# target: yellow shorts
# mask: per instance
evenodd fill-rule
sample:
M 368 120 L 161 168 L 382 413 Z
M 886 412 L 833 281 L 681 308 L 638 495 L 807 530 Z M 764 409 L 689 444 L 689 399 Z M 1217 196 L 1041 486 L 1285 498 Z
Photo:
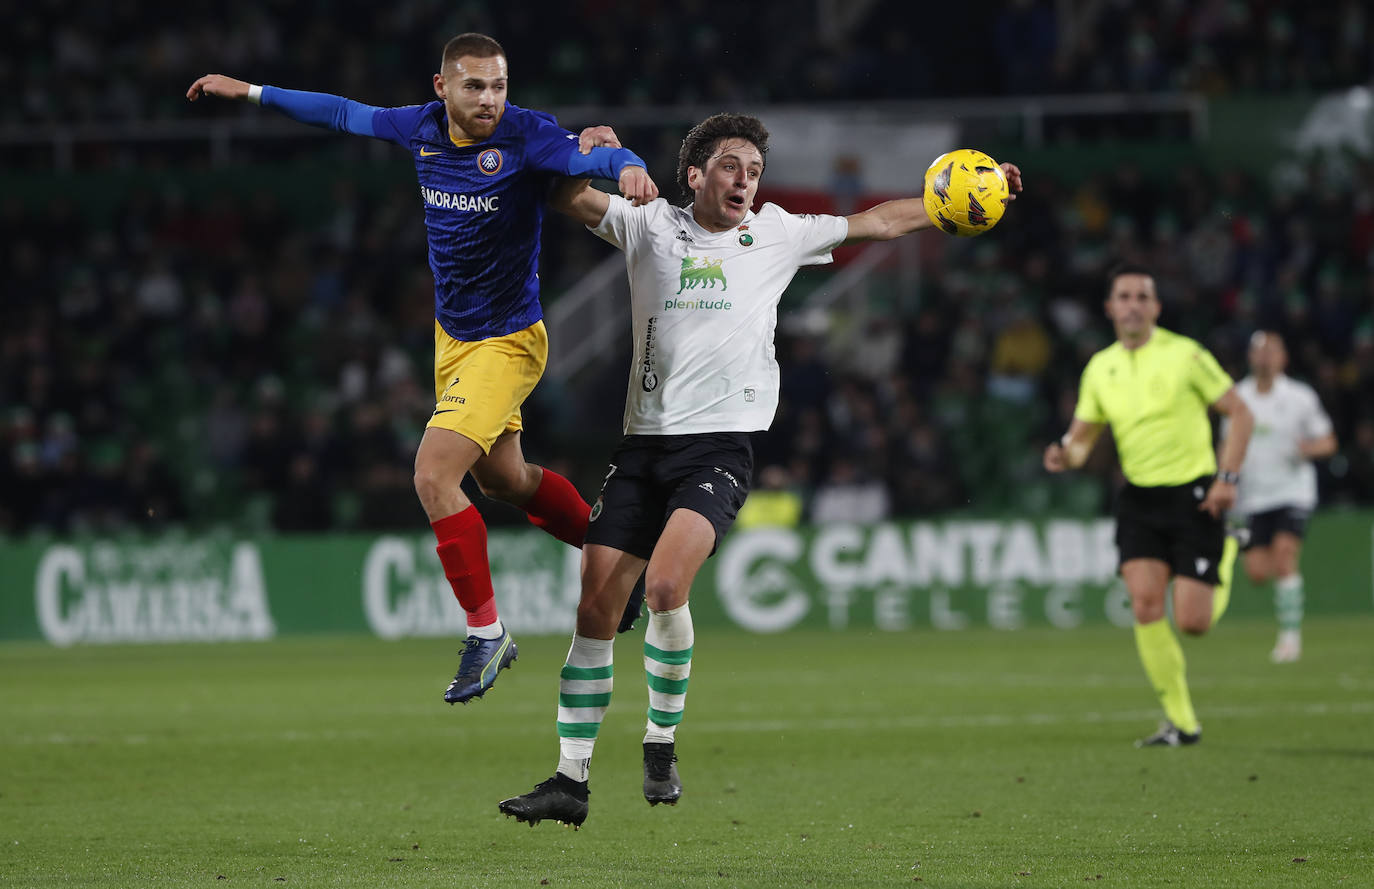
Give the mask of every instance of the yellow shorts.
M 457 341 L 435 321 L 435 378 L 436 408 L 427 425 L 457 432 L 475 442 L 487 453 L 501 434 L 522 429 L 520 408 L 541 377 L 547 363 L 548 342 L 545 324 L 541 320 L 527 328 L 507 335 L 470 342 Z

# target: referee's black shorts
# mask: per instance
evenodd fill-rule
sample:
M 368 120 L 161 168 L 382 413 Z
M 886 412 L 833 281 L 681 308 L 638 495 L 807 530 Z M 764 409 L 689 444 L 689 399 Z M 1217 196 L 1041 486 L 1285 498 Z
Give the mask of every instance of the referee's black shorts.
M 752 477 L 753 455 L 750 434 L 732 432 L 676 435 L 631 435 L 624 438 L 614 454 L 600 494 L 592 509 L 585 543 L 608 546 L 648 560 L 671 513 L 680 507 L 692 510 L 708 519 L 716 531 L 716 548 L 732 525 L 747 496 Z
M 1218 570 L 1225 539 L 1224 520 L 1199 509 L 1213 480 L 1210 474 L 1180 486 L 1142 487 L 1128 484 L 1118 493 L 1116 505 L 1116 539 L 1120 563 L 1139 558 L 1158 559 L 1168 564 L 1173 575 L 1193 578 L 1213 586 L 1219 582 Z

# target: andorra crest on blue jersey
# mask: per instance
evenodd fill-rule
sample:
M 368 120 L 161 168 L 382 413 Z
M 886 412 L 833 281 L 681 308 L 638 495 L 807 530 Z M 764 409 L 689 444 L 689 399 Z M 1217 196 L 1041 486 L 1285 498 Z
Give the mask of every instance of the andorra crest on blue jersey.
M 477 165 L 479 170 L 486 175 L 494 175 L 500 171 L 503 165 L 503 159 L 500 151 L 495 148 L 490 148 L 480 152 L 477 156 Z

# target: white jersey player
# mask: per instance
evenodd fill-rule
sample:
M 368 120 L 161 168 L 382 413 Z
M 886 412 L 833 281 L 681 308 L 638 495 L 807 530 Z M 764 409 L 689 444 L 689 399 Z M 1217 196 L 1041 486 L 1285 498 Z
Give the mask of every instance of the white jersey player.
M 831 262 L 830 250 L 844 243 L 895 238 L 931 226 L 920 198 L 889 201 L 849 217 L 793 215 L 770 203 L 750 212 L 765 165 L 768 134 L 759 119 L 736 114 L 717 114 L 689 131 L 679 155 L 678 184 L 693 203 L 682 209 L 660 199 L 640 208 L 578 182 L 562 187 L 550 202 L 626 253 L 635 343 L 624 422 L 625 437 L 613 456 L 583 547 L 582 584 L 576 631 L 561 677 L 557 724 L 561 752 L 556 774 L 532 792 L 500 802 L 500 810 L 530 824 L 546 818 L 579 825 L 587 816 L 587 775 L 594 742 L 611 697 L 612 647 L 617 625 L 636 580 L 644 570 L 649 618 L 643 653 L 650 707 L 644 740 L 644 795 L 649 804 L 675 804 L 681 792 L 675 757 L 675 731 L 683 715 L 694 634 L 687 603 L 692 580 L 733 522 L 747 494 L 753 468 L 750 433 L 769 428 L 778 404 L 779 372 L 773 351 L 778 301 L 800 266 Z M 1022 188 L 1018 169 L 1003 164 L 1012 192 Z
M 1276 613 L 1280 629 L 1271 659 L 1277 663 L 1297 661 L 1300 657 L 1304 591 L 1299 561 L 1307 520 L 1317 503 L 1317 479 L 1312 460 L 1329 456 L 1338 448 L 1331 422 L 1312 388 L 1283 374 L 1288 358 L 1282 338 L 1275 332 L 1259 331 L 1252 336 L 1248 356 L 1251 374 L 1237 385 L 1237 391 L 1255 416 L 1255 427 L 1242 469 L 1235 513 L 1246 518 L 1245 567 L 1250 579 L 1259 585 L 1274 581 Z

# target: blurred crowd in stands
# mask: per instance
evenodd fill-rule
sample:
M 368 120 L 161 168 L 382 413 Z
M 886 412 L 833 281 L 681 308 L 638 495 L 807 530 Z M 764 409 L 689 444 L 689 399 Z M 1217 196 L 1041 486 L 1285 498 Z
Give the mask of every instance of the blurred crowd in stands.
M 890 99 L 1009 94 L 1187 90 L 1211 94 L 1332 88 L 1367 81 L 1374 63 L 1374 14 L 1363 0 L 1305 3 L 1288 0 L 1098 0 L 1034 0 L 931 6 L 902 0 L 755 3 L 733 15 L 720 15 L 707 0 L 581 0 L 495 4 L 470 0 L 406 0 L 381 4 L 342 0 L 325 5 L 288 0 L 228 7 L 203 0 L 185 0 L 171 16 L 154 3 L 85 4 L 77 17 L 62 2 L 7 3 L 0 45 L 0 124 L 178 118 L 180 89 L 207 64 L 221 72 L 268 83 L 339 93 L 378 105 L 423 102 L 443 38 L 468 29 L 491 33 L 507 45 L 517 92 L 529 106 L 583 104 L 628 105 Z
M 400 185 L 374 200 L 337 187 L 313 227 L 290 221 L 268 189 L 192 205 L 173 192 L 135 191 L 106 224 L 94 225 L 60 197 L 35 216 L 14 199 L 0 207 L 5 258 L 5 323 L 0 332 L 0 408 L 3 412 L 0 527 L 9 532 L 251 521 L 283 530 L 414 527 L 421 519 L 410 485 L 412 453 L 434 403 L 430 378 L 432 292 L 411 188 Z M 1259 327 L 1279 329 L 1289 339 L 1293 374 L 1313 383 L 1335 422 L 1343 452 L 1321 466 L 1324 501 L 1374 504 L 1374 165 L 1365 161 L 1338 184 L 1324 182 L 1319 164 L 1299 192 L 1274 192 L 1243 174 L 1182 170 L 1172 182 L 1149 182 L 1127 164 L 1113 175 L 1077 183 L 1037 174 L 993 236 L 964 242 L 927 232 L 940 248 L 907 312 L 875 323 L 839 348 L 806 312 L 783 316 L 779 337 L 784 399 L 773 431 L 757 438 L 759 487 L 795 491 L 811 520 L 862 520 L 960 509 L 1097 511 L 1112 485 L 1111 454 L 1101 455 L 1096 472 L 1051 480 L 1038 468 L 1042 445 L 1066 427 L 1086 357 L 1112 339 L 1101 310 L 1103 268 L 1112 257 L 1133 257 L 1156 268 L 1166 326 L 1203 340 L 1235 375 L 1243 374 L 1246 339 Z M 526 410 L 527 450 L 566 471 L 591 498 L 618 430 L 625 368 L 610 361 L 601 377 L 576 392 L 542 384 Z M 545 266 L 551 292 L 576 251 L 609 247 L 551 217 Z
M 0 198 L 0 492 L 0 533 L 101 531 L 224 524 L 285 531 L 424 528 L 410 479 L 414 449 L 432 409 L 432 293 L 419 208 L 403 164 L 389 186 L 374 190 L 314 169 L 314 201 L 295 202 L 271 181 L 231 183 L 196 201 L 173 181 L 131 180 L 109 212 L 91 212 L 79 192 Z M 1254 329 L 1275 328 L 1288 338 L 1293 374 L 1313 384 L 1334 420 L 1342 451 L 1319 467 L 1325 504 L 1374 504 L 1374 163 L 1314 161 L 1286 181 L 1191 166 L 1151 175 L 1127 161 L 1105 175 L 1073 179 L 1060 170 L 1027 171 L 1027 188 L 993 236 L 962 242 L 929 232 L 919 290 L 888 299 L 889 312 L 855 335 L 835 336 L 842 318 L 785 313 L 778 333 L 784 397 L 773 431 L 758 436 L 752 521 L 859 521 L 957 511 L 1102 512 L 1117 478 L 1108 444 L 1086 473 L 1050 478 L 1039 469 L 1043 444 L 1066 428 L 1085 359 L 1112 339 L 1101 309 L 1106 265 L 1130 257 L 1156 269 L 1165 326 L 1203 340 L 1238 379 Z M 1264 90 L 1367 82 L 1371 64 L 1370 15 L 1361 3 L 1007 3 L 997 7 L 984 67 L 939 67 L 962 38 L 940 45 L 935 28 L 880 28 L 912 17 L 909 4 L 875 2 L 843 41 L 762 42 L 726 29 L 700 0 L 668 4 L 587 0 L 541 10 L 536 28 L 528 6 L 408 0 L 382 6 L 342 3 L 327 16 L 289 2 L 235 11 L 227 28 L 145 20 L 148 7 L 114 3 L 73 19 L 42 3 L 15 9 L 0 52 L 0 81 L 17 100 L 0 108 L 1 123 L 184 116 L 184 86 L 204 67 L 385 104 L 423 100 L 433 61 L 399 51 L 469 27 L 492 31 L 518 50 L 519 102 L 632 103 L 1155 89 Z M 618 432 L 625 367 L 613 361 L 578 388 L 541 384 L 524 410 L 530 459 L 560 468 L 592 500 Z M 567 220 L 549 217 L 541 273 L 549 300 L 610 249 Z M 659 146 L 651 165 L 660 183 L 670 182 L 680 130 L 633 142 Z M 631 36 L 605 41 L 590 23 L 613 20 Z M 484 501 L 491 522 L 522 518 Z M 765 4 L 760 16 L 789 15 L 789 4 Z M 1083 6 L 1070 29 L 1055 12 Z M 210 114 L 241 113 L 226 102 Z

